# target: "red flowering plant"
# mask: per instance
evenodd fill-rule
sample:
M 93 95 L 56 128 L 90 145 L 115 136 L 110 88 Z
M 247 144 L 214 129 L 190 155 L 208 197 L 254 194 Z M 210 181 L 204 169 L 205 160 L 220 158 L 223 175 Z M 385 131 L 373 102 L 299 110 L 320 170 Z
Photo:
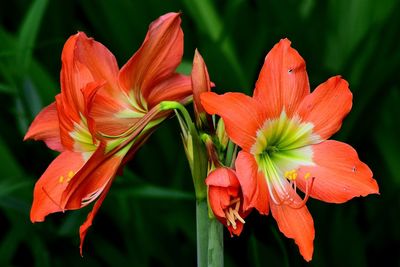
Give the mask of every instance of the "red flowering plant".
M 224 121 L 229 138 L 242 149 L 239 153 L 235 162 L 236 172 L 243 194 L 243 207 L 244 211 L 254 208 L 266 216 L 271 210 L 280 230 L 286 236 L 295 240 L 305 261 L 311 260 L 313 252 L 314 229 L 313 220 L 305 204 L 309 197 L 332 203 L 342 203 L 354 197 L 378 193 L 378 185 L 372 177 L 372 173 L 366 164 L 360 161 L 355 150 L 350 146 L 344 143 L 327 139 L 339 130 L 343 119 L 352 107 L 352 95 L 345 80 L 338 75 L 318 86 L 311 94 L 304 60 L 295 49 L 291 48 L 289 39 L 282 39 L 267 55 L 252 97 L 239 93 L 228 93 L 221 95 L 210 92 L 201 94 L 201 102 L 207 113 L 220 115 Z M 298 190 L 304 192 L 303 198 L 298 194 Z
M 31 125 L 24 139 L 44 140 L 48 147 L 61 153 L 49 166 L 35 185 L 31 216 L 32 222 L 43 221 L 48 214 L 61 211 L 79 209 L 95 201 L 94 207 L 80 228 L 81 250 L 86 233 L 108 192 L 117 173 L 144 143 L 159 124 L 174 113 L 180 124 L 184 147 L 193 179 L 196 202 L 198 266 L 223 266 L 223 245 L 222 225 L 226 226 L 231 235 L 240 235 L 245 224 L 245 218 L 254 209 L 265 216 L 271 212 L 284 236 L 294 239 L 305 260 L 310 261 L 313 253 L 314 223 L 306 205 L 309 197 L 332 203 L 343 203 L 355 197 L 378 193 L 379 189 L 368 166 L 360 161 L 355 150 L 347 144 L 329 139 L 341 126 L 342 121 L 352 107 L 352 95 L 345 80 L 338 76 L 330 78 L 311 93 L 304 61 L 287 39 L 280 40 L 267 55 L 252 97 L 239 93 L 216 94 L 210 91 L 214 85 L 210 80 L 206 65 L 199 51 L 195 51 L 191 76 L 185 76 L 175 72 L 182 59 L 183 49 L 183 35 L 179 13 L 167 13 L 151 23 L 143 44 L 120 70 L 114 56 L 107 48 L 80 32 L 68 39 L 62 52 L 61 89 L 54 102 L 40 112 Z M 185 107 L 193 98 L 195 123 Z
M 183 52 L 183 34 L 180 25 L 180 13 L 169 13 L 162 16 L 152 23 L 141 47 L 120 70 L 113 55 L 107 48 L 80 32 L 68 39 L 62 52 L 61 93 L 56 96 L 56 101 L 41 111 L 31 125 L 24 139 L 44 140 L 50 149 L 62 152 L 50 165 L 35 185 L 31 216 L 32 222 L 43 221 L 48 214 L 61 211 L 78 209 L 96 201 L 84 224 L 80 227 L 81 251 L 84 238 L 115 177 L 117 170 L 131 157 L 150 135 L 158 124 L 170 115 L 171 111 L 161 110 L 159 103 L 164 100 L 177 101 L 184 104 L 191 98 L 191 77 L 175 73 L 175 69 L 180 64 Z

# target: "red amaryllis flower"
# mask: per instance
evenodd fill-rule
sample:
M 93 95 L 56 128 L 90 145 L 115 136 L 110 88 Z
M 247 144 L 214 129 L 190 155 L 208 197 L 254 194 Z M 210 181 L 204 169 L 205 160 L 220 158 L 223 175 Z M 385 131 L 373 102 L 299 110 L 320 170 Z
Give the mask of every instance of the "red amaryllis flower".
M 223 95 L 212 93 L 204 93 L 201 97 L 202 104 L 208 113 L 217 114 L 223 118 L 229 138 L 242 148 L 236 161 L 236 173 L 242 188 L 244 200 L 243 206 L 244 210 L 254 207 L 262 214 L 268 214 L 270 208 L 279 228 L 287 237 L 294 239 L 304 258 L 308 261 L 312 259 L 314 232 L 313 220 L 305 204 L 309 196 L 330 203 L 341 203 L 357 196 L 365 196 L 372 193 L 378 193 L 378 186 L 368 166 L 360 161 L 355 150 L 350 146 L 344 143 L 327 139 L 339 130 L 343 119 L 352 107 L 352 95 L 345 80 L 338 76 L 330 78 L 310 93 L 309 84 L 304 61 L 295 49 L 291 48 L 289 39 L 279 41 L 267 55 L 252 97 L 239 93 L 227 93 Z M 298 188 L 305 193 L 303 200 L 297 192 Z
M 127 159 L 132 156 L 148 137 L 156 125 L 168 116 L 170 112 L 161 112 L 157 105 L 160 101 L 169 100 L 185 102 L 191 93 L 191 78 L 174 73 L 180 62 L 183 51 L 183 35 L 180 25 L 180 17 L 178 13 L 169 13 L 153 22 L 141 47 L 120 71 L 113 55 L 106 47 L 81 33 L 76 34 L 68 39 L 62 52 L 61 93 L 56 96 L 56 101 L 47 107 L 37 116 L 27 132 L 25 139 L 44 140 L 49 147 L 62 152 L 49 166 L 36 184 L 31 212 L 32 222 L 42 221 L 49 213 L 73 209 L 79 209 L 97 199 L 92 211 L 80 229 L 81 247 L 88 228 L 106 195 L 118 169 Z
M 234 233 L 237 237 L 241 232 L 243 228 L 243 224 L 245 223 L 244 218 L 249 214 L 250 210 L 243 212 L 243 198 L 239 181 L 234 170 L 230 169 L 231 168 L 220 167 L 211 172 L 208 176 L 205 181 L 208 186 L 208 196 L 209 204 L 214 214 L 219 221 L 227 227 L 232 237 Z

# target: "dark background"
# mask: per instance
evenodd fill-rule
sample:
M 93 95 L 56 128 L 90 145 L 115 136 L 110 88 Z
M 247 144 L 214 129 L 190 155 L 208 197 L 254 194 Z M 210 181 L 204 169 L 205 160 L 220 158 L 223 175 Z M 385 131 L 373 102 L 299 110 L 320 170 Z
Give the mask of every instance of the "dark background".
M 185 37 L 185 55 L 180 71 L 189 74 L 194 50 L 198 48 L 207 63 L 211 78 L 217 85 L 216 91 L 242 91 L 250 95 L 265 55 L 280 38 L 289 37 L 293 45 L 305 59 L 312 89 L 333 75 L 341 74 L 349 83 L 354 96 L 353 108 L 335 139 L 347 142 L 358 150 L 360 158 L 370 166 L 380 187 L 380 194 L 354 199 L 340 206 L 311 200 L 307 204 L 314 218 L 316 231 L 314 258 L 309 266 L 400 266 L 400 216 L 400 152 L 400 107 L 399 73 L 400 69 L 400 2 L 396 0 L 331 0 L 323 1 L 311 0 L 271 1 L 219 0 L 131 1 L 127 0 L 71 1 L 52 0 L 16 1 L 1 0 L 0 8 L 0 266 L 196 266 L 195 231 L 195 206 L 190 174 L 180 140 L 178 124 L 175 119 L 167 120 L 127 166 L 124 175 L 117 178 L 87 236 L 82 259 L 79 254 L 78 227 L 85 219 L 90 207 L 78 211 L 50 215 L 44 223 L 30 224 L 29 215 L 34 183 L 56 155 L 41 142 L 22 142 L 22 138 L 34 116 L 46 105 L 50 103 L 59 89 L 60 56 L 63 45 L 70 35 L 83 31 L 105 45 L 115 54 L 120 66 L 137 50 L 143 40 L 150 22 L 166 12 L 181 10 Z M 279 231 L 273 219 L 253 213 L 248 219 L 242 236 L 231 239 L 225 230 L 225 266 L 307 266 L 293 241 L 285 238 Z

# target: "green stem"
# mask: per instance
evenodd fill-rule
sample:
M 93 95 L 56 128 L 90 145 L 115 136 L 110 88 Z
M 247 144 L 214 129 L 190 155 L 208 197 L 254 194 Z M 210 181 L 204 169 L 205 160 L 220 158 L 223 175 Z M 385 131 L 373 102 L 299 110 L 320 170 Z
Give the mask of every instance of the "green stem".
M 159 103 L 161 111 L 162 110 L 179 110 L 181 113 L 187 126 L 188 128 L 189 126 L 189 125 L 193 123 L 191 118 L 190 115 L 187 110 L 181 103 L 174 101 L 163 101 Z
M 223 243 L 223 226 L 215 217 L 211 219 L 210 218 L 210 222 L 208 236 L 208 267 L 222 267 L 224 266 Z
M 229 139 L 227 149 L 225 162 L 225 166 L 233 167 L 230 165 L 232 165 L 232 161 L 234 152 L 235 144 L 230 140 Z
M 208 259 L 208 236 L 207 234 L 209 230 L 209 225 L 208 208 L 207 199 L 198 200 L 197 198 L 196 203 L 196 221 L 197 243 L 197 267 L 206 267 Z

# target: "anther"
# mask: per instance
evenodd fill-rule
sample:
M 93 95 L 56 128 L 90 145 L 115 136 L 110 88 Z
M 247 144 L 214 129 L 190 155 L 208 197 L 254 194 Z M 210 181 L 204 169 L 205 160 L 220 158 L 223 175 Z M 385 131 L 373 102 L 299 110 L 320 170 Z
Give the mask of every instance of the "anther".
M 287 171 L 284 173 L 284 177 L 289 180 L 292 181 L 297 179 L 298 174 L 296 170 L 290 170 L 292 171 Z
M 68 182 L 74 177 L 74 173 L 71 169 L 71 171 L 69 171 L 67 177 L 68 175 L 67 182 Z

